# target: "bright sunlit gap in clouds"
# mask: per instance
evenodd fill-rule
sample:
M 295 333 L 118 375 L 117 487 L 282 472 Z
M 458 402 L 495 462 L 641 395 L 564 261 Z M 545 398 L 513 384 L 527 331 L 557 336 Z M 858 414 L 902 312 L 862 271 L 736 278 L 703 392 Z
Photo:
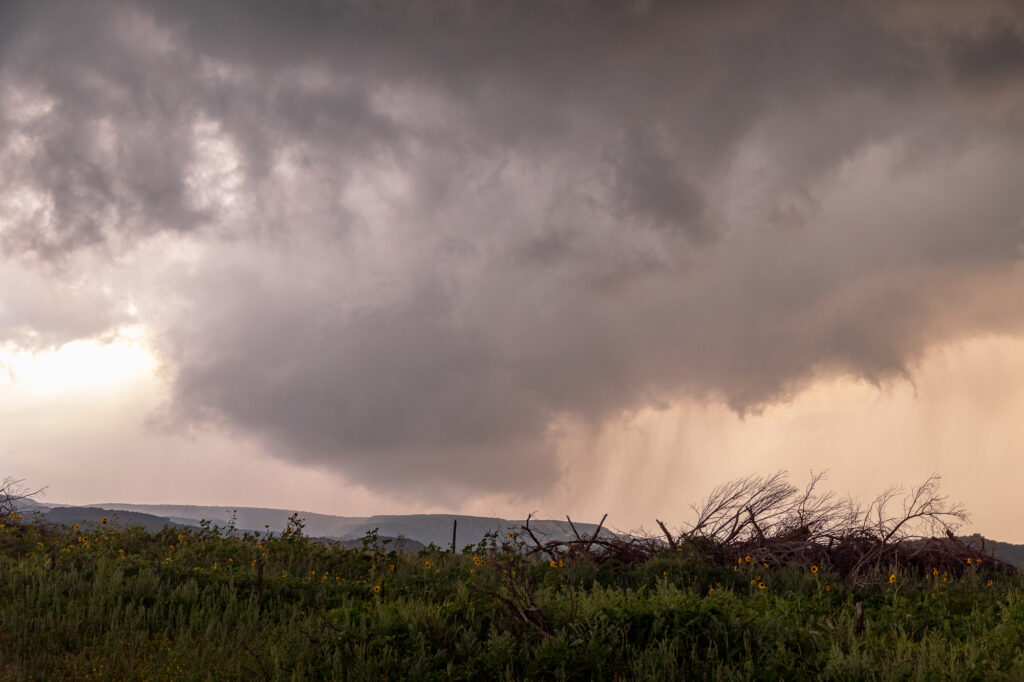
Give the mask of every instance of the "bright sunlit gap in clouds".
M 140 326 L 121 327 L 109 338 L 101 340 L 91 339 L 72 341 L 55 349 L 35 352 L 0 347 L 0 392 L 19 393 L 28 398 L 55 397 L 73 395 L 93 396 L 119 390 L 131 383 L 146 380 L 158 366 L 157 360 L 147 346 L 144 331 Z

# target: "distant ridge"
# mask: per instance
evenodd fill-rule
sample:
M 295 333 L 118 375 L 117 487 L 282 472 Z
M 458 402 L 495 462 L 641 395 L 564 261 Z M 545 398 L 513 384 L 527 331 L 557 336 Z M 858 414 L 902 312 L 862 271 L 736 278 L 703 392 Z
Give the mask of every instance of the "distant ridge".
M 510 520 L 501 518 L 451 514 L 379 515 L 364 517 L 350 517 L 320 514 L 298 510 L 246 507 L 112 503 L 98 503 L 84 507 L 74 507 L 39 505 L 40 510 L 46 509 L 43 515 L 48 518 L 59 509 L 60 523 L 79 514 L 87 516 L 89 521 L 96 520 L 95 510 L 144 514 L 182 526 L 197 526 L 203 518 L 223 527 L 228 524 L 234 515 L 236 527 L 241 531 L 280 532 L 287 526 L 289 516 L 296 512 L 305 522 L 304 533 L 309 536 L 340 540 L 355 540 L 376 529 L 380 537 L 405 538 L 427 545 L 432 543 L 447 548 L 451 543 L 453 521 L 457 520 L 457 549 L 479 543 L 490 530 L 501 534 L 520 529 L 526 520 Z M 530 519 L 531 527 L 541 536 L 553 539 L 568 539 L 574 536 L 567 521 Z M 597 524 L 573 521 L 579 533 L 592 534 L 597 530 Z M 611 534 L 607 528 L 602 528 L 602 534 Z

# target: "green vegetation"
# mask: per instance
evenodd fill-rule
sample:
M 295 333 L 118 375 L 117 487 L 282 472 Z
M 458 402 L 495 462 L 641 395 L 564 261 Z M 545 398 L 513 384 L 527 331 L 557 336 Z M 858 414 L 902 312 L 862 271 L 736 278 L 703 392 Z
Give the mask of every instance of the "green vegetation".
M 489 536 L 457 553 L 432 546 L 416 554 L 395 552 L 371 531 L 357 549 L 310 540 L 297 514 L 280 533 L 213 526 L 147 530 L 113 514 L 90 524 L 61 526 L 23 519 L 17 505 L 29 495 L 11 478 L 0 483 L 0 679 L 247 679 L 610 679 L 1024 680 L 1024 576 L 1008 564 L 956 538 L 950 522 L 967 518 L 962 509 L 938 496 L 935 476 L 900 499 L 900 489 L 888 489 L 865 510 L 814 490 L 819 475 L 801 494 L 780 475 L 745 479 L 719 487 L 695 509 L 697 522 L 674 532 L 658 521 L 665 538 L 600 532 L 581 534 L 570 519 L 574 539 L 549 539 L 527 520 L 520 532 Z M 920 522 L 945 537 L 910 532 Z
M 53 528 L 9 516 L 0 531 L 0 678 L 5 679 L 738 679 L 1024 679 L 1024 583 L 1020 575 L 993 570 L 975 558 L 959 574 L 877 575 L 875 583 L 854 589 L 823 565 L 766 565 L 753 557 L 717 563 L 686 543 L 634 565 L 575 557 L 557 561 L 530 554 L 519 536 L 496 538 L 456 555 L 433 548 L 412 556 L 389 552 L 369 534 L 362 549 L 339 549 L 305 539 L 297 516 L 282 533 L 240 534 L 231 528 L 171 529 L 152 534 L 140 528 L 119 529 L 116 517 L 90 528 Z M 863 603 L 863 632 L 856 621 L 856 602 Z

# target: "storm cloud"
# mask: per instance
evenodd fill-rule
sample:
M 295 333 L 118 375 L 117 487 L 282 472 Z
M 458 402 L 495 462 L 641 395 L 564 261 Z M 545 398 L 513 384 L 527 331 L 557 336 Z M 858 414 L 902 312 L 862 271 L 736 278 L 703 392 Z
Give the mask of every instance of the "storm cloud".
M 34 314 L 23 292 L 0 302 L 0 342 L 27 345 L 35 337 L 93 336 L 131 317 L 150 332 L 173 390 L 164 416 L 173 424 L 210 423 L 265 439 L 280 458 L 332 468 L 371 486 L 411 490 L 537 492 L 559 479 L 559 428 L 569 422 L 595 428 L 624 413 L 686 397 L 723 402 L 742 415 L 791 398 L 816 378 L 846 374 L 878 383 L 912 377 L 916 360 L 936 344 L 981 333 L 1019 333 L 1024 311 L 1024 192 L 1024 19 L 1011 5 L 910 3 L 890 12 L 886 3 L 479 2 L 4 3 L 0 18 L 0 243 L 9 272 L 47 274 L 92 306 L 87 316 L 68 293 L 47 317 Z

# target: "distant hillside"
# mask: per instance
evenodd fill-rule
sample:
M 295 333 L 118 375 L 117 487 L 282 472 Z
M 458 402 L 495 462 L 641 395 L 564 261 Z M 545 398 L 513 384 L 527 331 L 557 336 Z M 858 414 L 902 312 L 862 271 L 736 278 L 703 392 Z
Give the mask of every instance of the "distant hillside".
M 223 527 L 228 524 L 234 514 L 236 527 L 242 530 L 261 531 L 269 530 L 279 533 L 287 526 L 287 520 L 295 511 L 269 508 L 196 506 L 192 505 L 158 505 L 146 504 L 102 503 L 94 506 L 123 511 L 139 511 L 163 517 L 189 525 L 198 525 L 200 520 L 208 520 Z M 363 535 L 365 531 L 360 531 L 360 525 L 367 517 L 345 517 L 303 512 L 299 512 L 305 523 L 305 533 L 311 536 L 336 538 L 346 538 Z M 381 530 L 381 535 L 389 534 Z
M 380 515 L 368 517 L 348 517 L 328 515 L 299 511 L 299 515 L 305 521 L 305 533 L 310 536 L 337 539 L 357 539 L 376 528 L 380 537 L 408 538 L 426 545 L 432 543 L 446 548 L 451 542 L 453 520 L 458 520 L 456 541 L 458 549 L 480 542 L 489 530 L 504 534 L 511 530 L 518 530 L 526 521 L 463 515 L 434 514 L 412 515 Z M 293 511 L 267 508 L 132 504 L 120 503 L 104 503 L 93 506 L 109 509 L 143 512 L 188 525 L 197 525 L 200 519 L 206 519 L 223 526 L 235 515 L 236 527 L 242 530 L 271 530 L 278 533 L 284 529 Z M 531 520 L 531 528 L 535 528 L 538 534 L 553 539 L 566 539 L 574 537 L 567 521 L 551 520 Z M 579 533 L 594 533 L 597 528 L 595 523 L 575 523 Z
M 188 524 L 175 523 L 164 517 L 139 512 L 119 513 L 112 510 L 94 507 L 66 507 L 62 506 L 35 512 L 47 522 L 71 526 L 75 524 L 86 525 L 100 525 L 104 517 L 108 518 L 108 523 L 123 528 L 134 526 L 139 526 L 150 532 L 158 531 L 169 525 L 173 527 L 183 527 Z
M 995 557 L 1008 562 L 1016 566 L 1024 568 L 1024 545 L 1019 545 L 1008 543 L 995 541 L 985 538 L 980 534 L 976 533 L 972 535 L 960 538 L 971 546 L 980 549 L 984 548 L 986 552 L 992 552 Z

